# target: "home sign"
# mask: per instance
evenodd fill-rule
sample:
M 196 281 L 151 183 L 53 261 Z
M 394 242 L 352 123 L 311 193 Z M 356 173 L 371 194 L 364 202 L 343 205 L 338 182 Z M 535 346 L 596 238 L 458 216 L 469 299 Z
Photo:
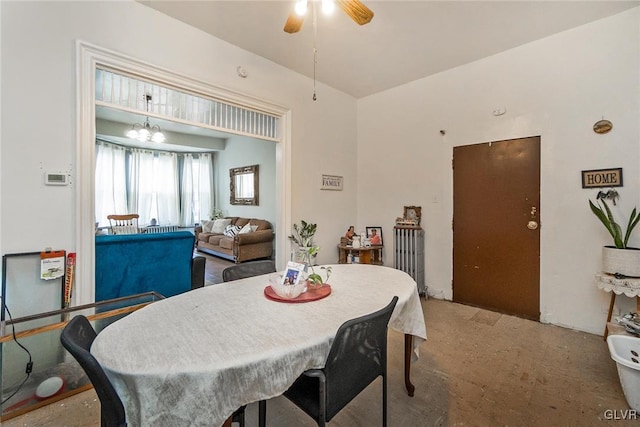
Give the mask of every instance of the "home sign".
M 619 187 L 623 187 L 623 181 L 622 168 L 612 168 L 610 169 L 586 170 L 582 172 L 582 188 Z

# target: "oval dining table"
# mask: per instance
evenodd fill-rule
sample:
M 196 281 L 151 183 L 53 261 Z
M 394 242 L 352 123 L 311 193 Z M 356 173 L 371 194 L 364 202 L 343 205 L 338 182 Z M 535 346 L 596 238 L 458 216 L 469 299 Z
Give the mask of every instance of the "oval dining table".
M 124 404 L 128 426 L 220 426 L 240 406 L 281 395 L 305 370 L 323 367 L 334 337 L 340 325 L 346 321 L 382 309 L 395 295 L 399 298 L 389 323 L 389 327 L 405 334 L 405 381 L 409 395 L 414 393 L 409 378 L 410 361 L 419 357 L 419 345 L 427 338 L 423 312 L 415 281 L 406 272 L 383 266 L 348 264 L 333 265 L 330 279 L 331 293 L 326 298 L 305 303 L 291 303 L 275 301 L 264 297 L 269 275 L 264 275 L 200 288 L 153 303 L 113 323 L 100 332 L 92 345 L 91 352 L 102 366 Z

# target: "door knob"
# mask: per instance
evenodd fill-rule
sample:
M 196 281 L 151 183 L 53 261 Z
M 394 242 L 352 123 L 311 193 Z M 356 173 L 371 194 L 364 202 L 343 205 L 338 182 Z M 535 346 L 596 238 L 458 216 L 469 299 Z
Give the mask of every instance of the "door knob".
M 527 225 L 527 228 L 531 230 L 536 230 L 538 227 L 538 223 L 535 221 L 529 221 Z

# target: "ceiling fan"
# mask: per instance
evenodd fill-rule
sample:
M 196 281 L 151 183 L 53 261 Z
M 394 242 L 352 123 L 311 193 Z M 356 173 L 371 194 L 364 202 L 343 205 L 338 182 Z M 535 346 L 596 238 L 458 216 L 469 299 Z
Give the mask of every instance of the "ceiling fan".
M 333 1 L 355 22 L 360 25 L 364 25 L 370 22 L 375 14 L 370 9 L 358 0 L 323 0 L 323 8 L 333 6 Z M 284 31 L 288 33 L 295 33 L 301 30 L 307 7 L 307 0 L 297 0 L 295 10 L 290 13 L 284 27 Z

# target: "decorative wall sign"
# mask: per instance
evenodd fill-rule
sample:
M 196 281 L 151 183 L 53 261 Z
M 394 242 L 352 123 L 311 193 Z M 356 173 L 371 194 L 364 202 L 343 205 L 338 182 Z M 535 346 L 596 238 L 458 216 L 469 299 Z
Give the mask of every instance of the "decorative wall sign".
M 612 168 L 610 169 L 588 170 L 582 171 L 582 188 L 619 187 L 623 187 L 623 181 L 622 168 Z
M 593 125 L 593 129 L 595 133 L 601 134 L 605 134 L 609 132 L 612 128 L 613 127 L 612 123 L 608 120 L 603 119 L 603 120 L 598 121 Z
M 343 176 L 326 175 L 322 175 L 322 181 L 321 190 L 334 190 L 343 191 Z

